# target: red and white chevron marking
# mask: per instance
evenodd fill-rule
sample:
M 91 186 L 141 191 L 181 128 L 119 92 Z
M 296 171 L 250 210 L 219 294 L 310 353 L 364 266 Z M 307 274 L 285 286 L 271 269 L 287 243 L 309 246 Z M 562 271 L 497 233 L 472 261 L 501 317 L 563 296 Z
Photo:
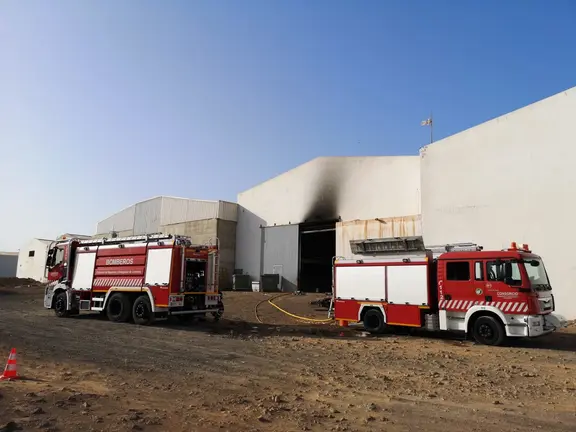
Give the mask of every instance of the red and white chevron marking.
M 442 300 L 439 304 L 439 308 L 454 311 L 466 311 L 473 306 L 479 305 L 484 306 L 492 306 L 499 309 L 504 312 L 511 313 L 524 313 L 528 312 L 528 304 L 524 302 L 494 302 L 478 301 L 456 300 Z
M 108 287 L 112 286 L 129 287 L 138 287 L 142 286 L 143 280 L 139 278 L 135 279 L 123 278 L 99 278 L 94 281 L 93 286 L 98 287 Z

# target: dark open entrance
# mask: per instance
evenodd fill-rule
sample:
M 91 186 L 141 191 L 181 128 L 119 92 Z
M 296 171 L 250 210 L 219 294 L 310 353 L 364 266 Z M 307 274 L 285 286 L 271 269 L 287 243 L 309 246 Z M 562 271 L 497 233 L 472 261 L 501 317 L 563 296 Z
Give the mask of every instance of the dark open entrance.
M 332 260 L 336 252 L 336 240 L 335 221 L 330 221 L 326 222 L 304 223 L 299 226 L 299 235 L 300 239 L 299 244 L 299 278 L 298 283 L 300 291 L 313 292 L 330 292 L 332 284 Z

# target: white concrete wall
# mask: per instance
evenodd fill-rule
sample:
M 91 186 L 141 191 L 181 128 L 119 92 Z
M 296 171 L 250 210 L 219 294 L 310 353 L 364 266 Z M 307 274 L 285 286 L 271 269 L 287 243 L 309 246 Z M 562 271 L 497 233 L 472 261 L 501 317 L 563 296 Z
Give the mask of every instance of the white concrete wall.
M 533 251 L 543 257 L 553 285 L 556 299 L 557 311 L 572 319 L 576 318 L 576 267 L 571 249 L 576 242 L 574 220 L 576 179 L 575 173 L 576 149 L 576 87 L 531 105 L 425 147 L 421 152 L 422 214 L 423 233 L 426 244 L 466 241 L 478 242 L 488 248 L 505 248 L 513 241 L 529 244 Z
M 42 239 L 31 239 L 25 246 L 20 249 L 18 257 L 18 265 L 16 275 L 19 278 L 30 278 L 42 282 L 46 282 L 45 273 L 45 265 L 48 251 L 51 241 Z M 29 252 L 34 250 L 34 256 L 29 258 Z
M 315 159 L 238 195 L 238 214 L 236 267 L 256 278 L 259 272 L 262 239 L 260 226 L 296 224 L 319 213 L 324 217 L 340 217 L 344 220 L 382 218 L 420 214 L 420 164 L 418 156 L 387 157 L 323 157 Z

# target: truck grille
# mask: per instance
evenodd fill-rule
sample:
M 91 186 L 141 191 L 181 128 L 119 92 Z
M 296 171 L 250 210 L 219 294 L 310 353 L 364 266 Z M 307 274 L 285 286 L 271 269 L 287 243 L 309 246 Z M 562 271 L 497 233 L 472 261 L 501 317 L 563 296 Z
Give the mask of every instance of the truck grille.
M 543 312 L 551 311 L 553 307 L 553 302 L 551 297 L 549 298 L 541 298 L 539 299 L 539 303 L 540 311 Z

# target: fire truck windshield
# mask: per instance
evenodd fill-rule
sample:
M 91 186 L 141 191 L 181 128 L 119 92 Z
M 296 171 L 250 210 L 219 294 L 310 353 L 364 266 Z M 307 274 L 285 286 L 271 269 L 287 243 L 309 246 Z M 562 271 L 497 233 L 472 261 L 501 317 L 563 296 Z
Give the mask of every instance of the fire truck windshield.
M 532 287 L 538 291 L 545 290 L 550 290 L 552 289 L 550 285 L 544 265 L 541 259 L 527 259 L 523 261 L 525 265 L 526 272 L 530 281 Z

